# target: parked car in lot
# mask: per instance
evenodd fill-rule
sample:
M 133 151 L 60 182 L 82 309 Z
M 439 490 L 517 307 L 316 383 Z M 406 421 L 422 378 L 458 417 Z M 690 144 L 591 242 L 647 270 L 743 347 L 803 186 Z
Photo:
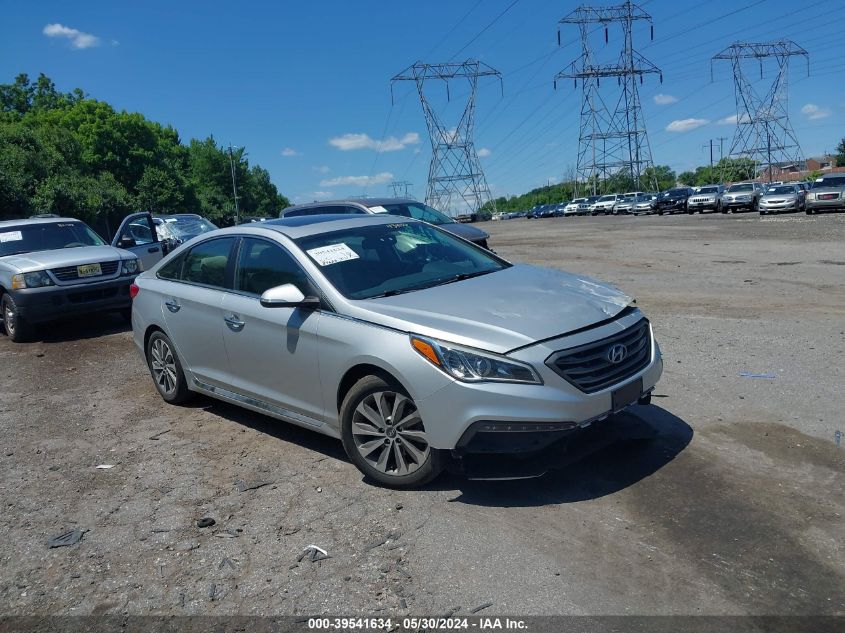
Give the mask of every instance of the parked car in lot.
M 625 294 L 612 287 L 574 274 L 508 262 L 431 224 L 384 215 L 295 217 L 211 232 L 180 247 L 158 265 L 140 275 L 133 286 L 132 334 L 163 400 L 176 405 L 197 391 L 340 439 L 350 459 L 363 473 L 381 484 L 400 487 L 424 484 L 446 467 L 462 470 L 474 456 L 504 465 L 507 455 L 529 456 L 518 463 L 524 474 L 539 474 L 533 456 L 636 402 L 646 403 L 662 371 L 661 355 L 648 320 Z
M 657 203 L 657 211 L 658 215 L 663 215 L 664 213 L 673 214 L 686 211 L 686 206 L 687 200 L 694 191 L 688 187 L 679 187 L 664 191 L 658 194 Z
M 5 334 L 14 342 L 23 342 L 32 337 L 34 325 L 66 317 L 101 312 L 118 312 L 128 319 L 131 306 L 129 287 L 140 270 L 139 255 L 130 251 L 139 249 L 138 245 L 126 237 L 130 223 L 144 221 L 152 228 L 150 214 L 136 214 L 125 219 L 115 239 L 110 246 L 85 223 L 72 218 L 48 217 L 0 222 L 0 304 Z M 161 246 L 156 239 L 140 247 L 144 257 L 151 265 L 161 259 Z
M 590 215 L 593 209 L 593 205 L 602 197 L 594 194 L 594 196 L 588 196 L 586 199 L 586 206 L 582 213 L 578 213 L 581 215 Z
M 722 195 L 720 202 L 720 209 L 721 213 L 743 210 L 755 211 L 758 209 L 760 197 L 763 191 L 763 184 L 755 182 L 733 183 Z
M 804 192 L 798 185 L 792 184 L 782 184 L 767 187 L 764 191 L 760 198 L 758 207 L 760 215 L 773 214 L 784 212 L 798 212 L 804 210 L 805 202 L 805 196 Z
M 580 215 L 583 214 L 589 210 L 589 206 L 586 198 L 576 198 L 564 206 L 563 212 L 564 216 Z
M 845 174 L 839 173 L 827 174 L 815 180 L 806 195 L 806 202 L 805 211 L 808 215 L 830 210 L 845 210 Z
M 644 192 L 628 192 L 623 194 L 622 194 L 613 207 L 613 215 L 629 214 L 631 213 L 635 199 Z
M 697 211 L 702 213 L 706 210 L 711 210 L 715 212 L 720 211 L 721 197 L 725 190 L 724 185 L 714 184 L 697 187 L 687 201 L 687 213 L 692 215 Z
M 621 194 L 610 194 L 599 197 L 597 201 L 591 206 L 591 215 L 595 216 L 600 214 L 607 215 L 612 213 L 614 205 L 618 202 L 621 197 Z
M 174 214 L 170 215 L 157 215 L 152 217 L 159 238 L 166 247 L 167 251 L 172 250 L 179 245 L 204 233 L 218 228 L 215 224 L 198 214 Z M 263 219 L 253 219 L 249 222 L 265 221 Z
M 367 198 L 356 200 L 341 200 L 320 202 L 289 207 L 282 211 L 280 218 L 285 218 L 331 214 L 349 214 L 354 215 L 383 213 L 416 219 L 438 226 L 451 233 L 488 249 L 489 234 L 470 224 L 457 222 L 452 218 L 417 200 L 405 198 Z M 508 214 L 503 219 L 512 219 L 515 214 Z
M 635 215 L 653 214 L 656 209 L 657 199 L 657 193 L 645 193 L 636 197 L 632 206 L 631 213 Z

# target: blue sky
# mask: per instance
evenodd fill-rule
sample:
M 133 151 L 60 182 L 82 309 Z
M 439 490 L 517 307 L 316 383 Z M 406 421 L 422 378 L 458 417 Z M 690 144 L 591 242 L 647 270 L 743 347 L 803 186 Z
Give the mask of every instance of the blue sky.
M 477 0 L 273 2 L 158 1 L 130 3 L 81 0 L 77 2 L 0 0 L 0 82 L 10 82 L 17 73 L 47 73 L 63 91 L 78 87 L 119 108 L 143 113 L 148 118 L 173 125 L 184 139 L 214 135 L 219 142 L 245 146 L 250 160 L 267 168 L 281 191 L 297 202 L 335 196 L 387 194 L 390 180 L 411 180 L 416 197 L 424 197 L 430 147 L 420 104 L 411 83 L 397 84 L 392 105 L 388 79 L 417 60 L 432 62 L 476 58 L 503 72 L 504 96 L 495 80 L 481 80 L 478 92 L 475 141 L 494 195 L 516 194 L 563 177 L 576 163 L 580 93 L 567 81 L 552 89 L 552 77 L 580 54 L 577 28 L 564 25 L 560 49 L 556 37 L 557 22 L 579 4 L 557 0 Z M 789 37 L 810 52 L 810 77 L 802 60 L 790 69 L 789 107 L 795 131 L 807 156 L 833 150 L 845 133 L 845 41 L 841 36 L 845 1 L 802 3 L 786 0 L 651 0 L 638 3 L 654 17 L 655 40 L 650 42 L 647 25 L 635 26 L 634 47 L 664 71 L 664 83 L 648 75 L 640 93 L 655 162 L 681 171 L 709 161 L 706 142 L 724 136 L 727 151 L 735 127 L 724 120 L 735 113 L 732 75 L 727 61 L 715 67 L 715 82 L 710 82 L 710 57 L 736 40 L 763 41 Z M 442 89 L 434 87 L 435 98 L 447 115 L 458 113 L 465 90 L 456 85 L 447 104 Z M 620 30 L 611 30 L 607 47 L 600 32 L 592 40 L 600 55 L 612 56 L 621 42 Z

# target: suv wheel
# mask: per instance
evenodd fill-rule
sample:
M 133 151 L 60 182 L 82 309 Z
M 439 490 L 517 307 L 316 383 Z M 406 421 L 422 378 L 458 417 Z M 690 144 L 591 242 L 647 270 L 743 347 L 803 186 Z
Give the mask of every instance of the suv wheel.
M 19 315 L 17 307 L 12 297 L 8 294 L 4 294 L 0 303 L 5 331 L 10 340 L 16 343 L 20 343 L 28 341 L 32 335 L 32 326 Z
M 147 344 L 146 354 L 148 366 L 156 387 L 162 398 L 170 404 L 180 404 L 187 401 L 192 395 L 187 386 L 187 382 L 181 364 L 170 339 L 162 331 L 156 331 L 150 337 Z
M 353 463 L 367 476 L 385 486 L 399 488 L 420 486 L 434 479 L 442 470 L 441 457 L 438 451 L 429 446 L 423 422 L 413 400 L 400 386 L 392 384 L 377 376 L 367 376 L 357 382 L 347 394 L 341 406 L 342 441 L 347 454 Z

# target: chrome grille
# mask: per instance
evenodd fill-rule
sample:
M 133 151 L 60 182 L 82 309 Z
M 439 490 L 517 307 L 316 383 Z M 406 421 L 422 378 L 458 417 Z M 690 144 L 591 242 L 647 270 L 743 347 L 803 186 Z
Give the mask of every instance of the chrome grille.
M 645 368 L 651 360 L 651 339 L 649 323 L 646 319 L 642 320 L 618 334 L 577 347 L 557 352 L 547 359 L 546 364 L 568 382 L 585 393 L 593 393 L 624 381 Z M 626 345 L 627 353 L 621 362 L 614 363 L 609 360 L 608 353 L 611 347 L 618 344 Z
M 49 271 L 61 282 L 74 281 L 80 279 L 76 266 L 68 266 L 66 267 L 56 268 Z M 81 279 L 97 279 L 108 276 L 114 275 L 117 271 L 119 265 L 119 261 L 111 261 L 107 262 L 100 262 L 101 272 L 100 276 L 84 277 Z

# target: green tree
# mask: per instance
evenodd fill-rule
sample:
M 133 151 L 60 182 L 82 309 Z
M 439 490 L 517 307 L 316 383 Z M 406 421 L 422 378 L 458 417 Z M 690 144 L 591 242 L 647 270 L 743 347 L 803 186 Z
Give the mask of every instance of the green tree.
M 676 174 L 669 166 L 663 165 L 657 165 L 653 167 L 647 167 L 643 172 L 641 176 L 641 187 L 651 190 L 656 186 L 656 191 L 663 191 L 674 186 L 676 182 Z
M 845 137 L 839 143 L 836 149 L 837 153 L 836 156 L 837 166 L 845 166 Z
M 691 171 L 686 171 L 679 174 L 677 178 L 678 182 L 684 185 L 691 186 L 695 184 L 697 179 L 695 173 Z

